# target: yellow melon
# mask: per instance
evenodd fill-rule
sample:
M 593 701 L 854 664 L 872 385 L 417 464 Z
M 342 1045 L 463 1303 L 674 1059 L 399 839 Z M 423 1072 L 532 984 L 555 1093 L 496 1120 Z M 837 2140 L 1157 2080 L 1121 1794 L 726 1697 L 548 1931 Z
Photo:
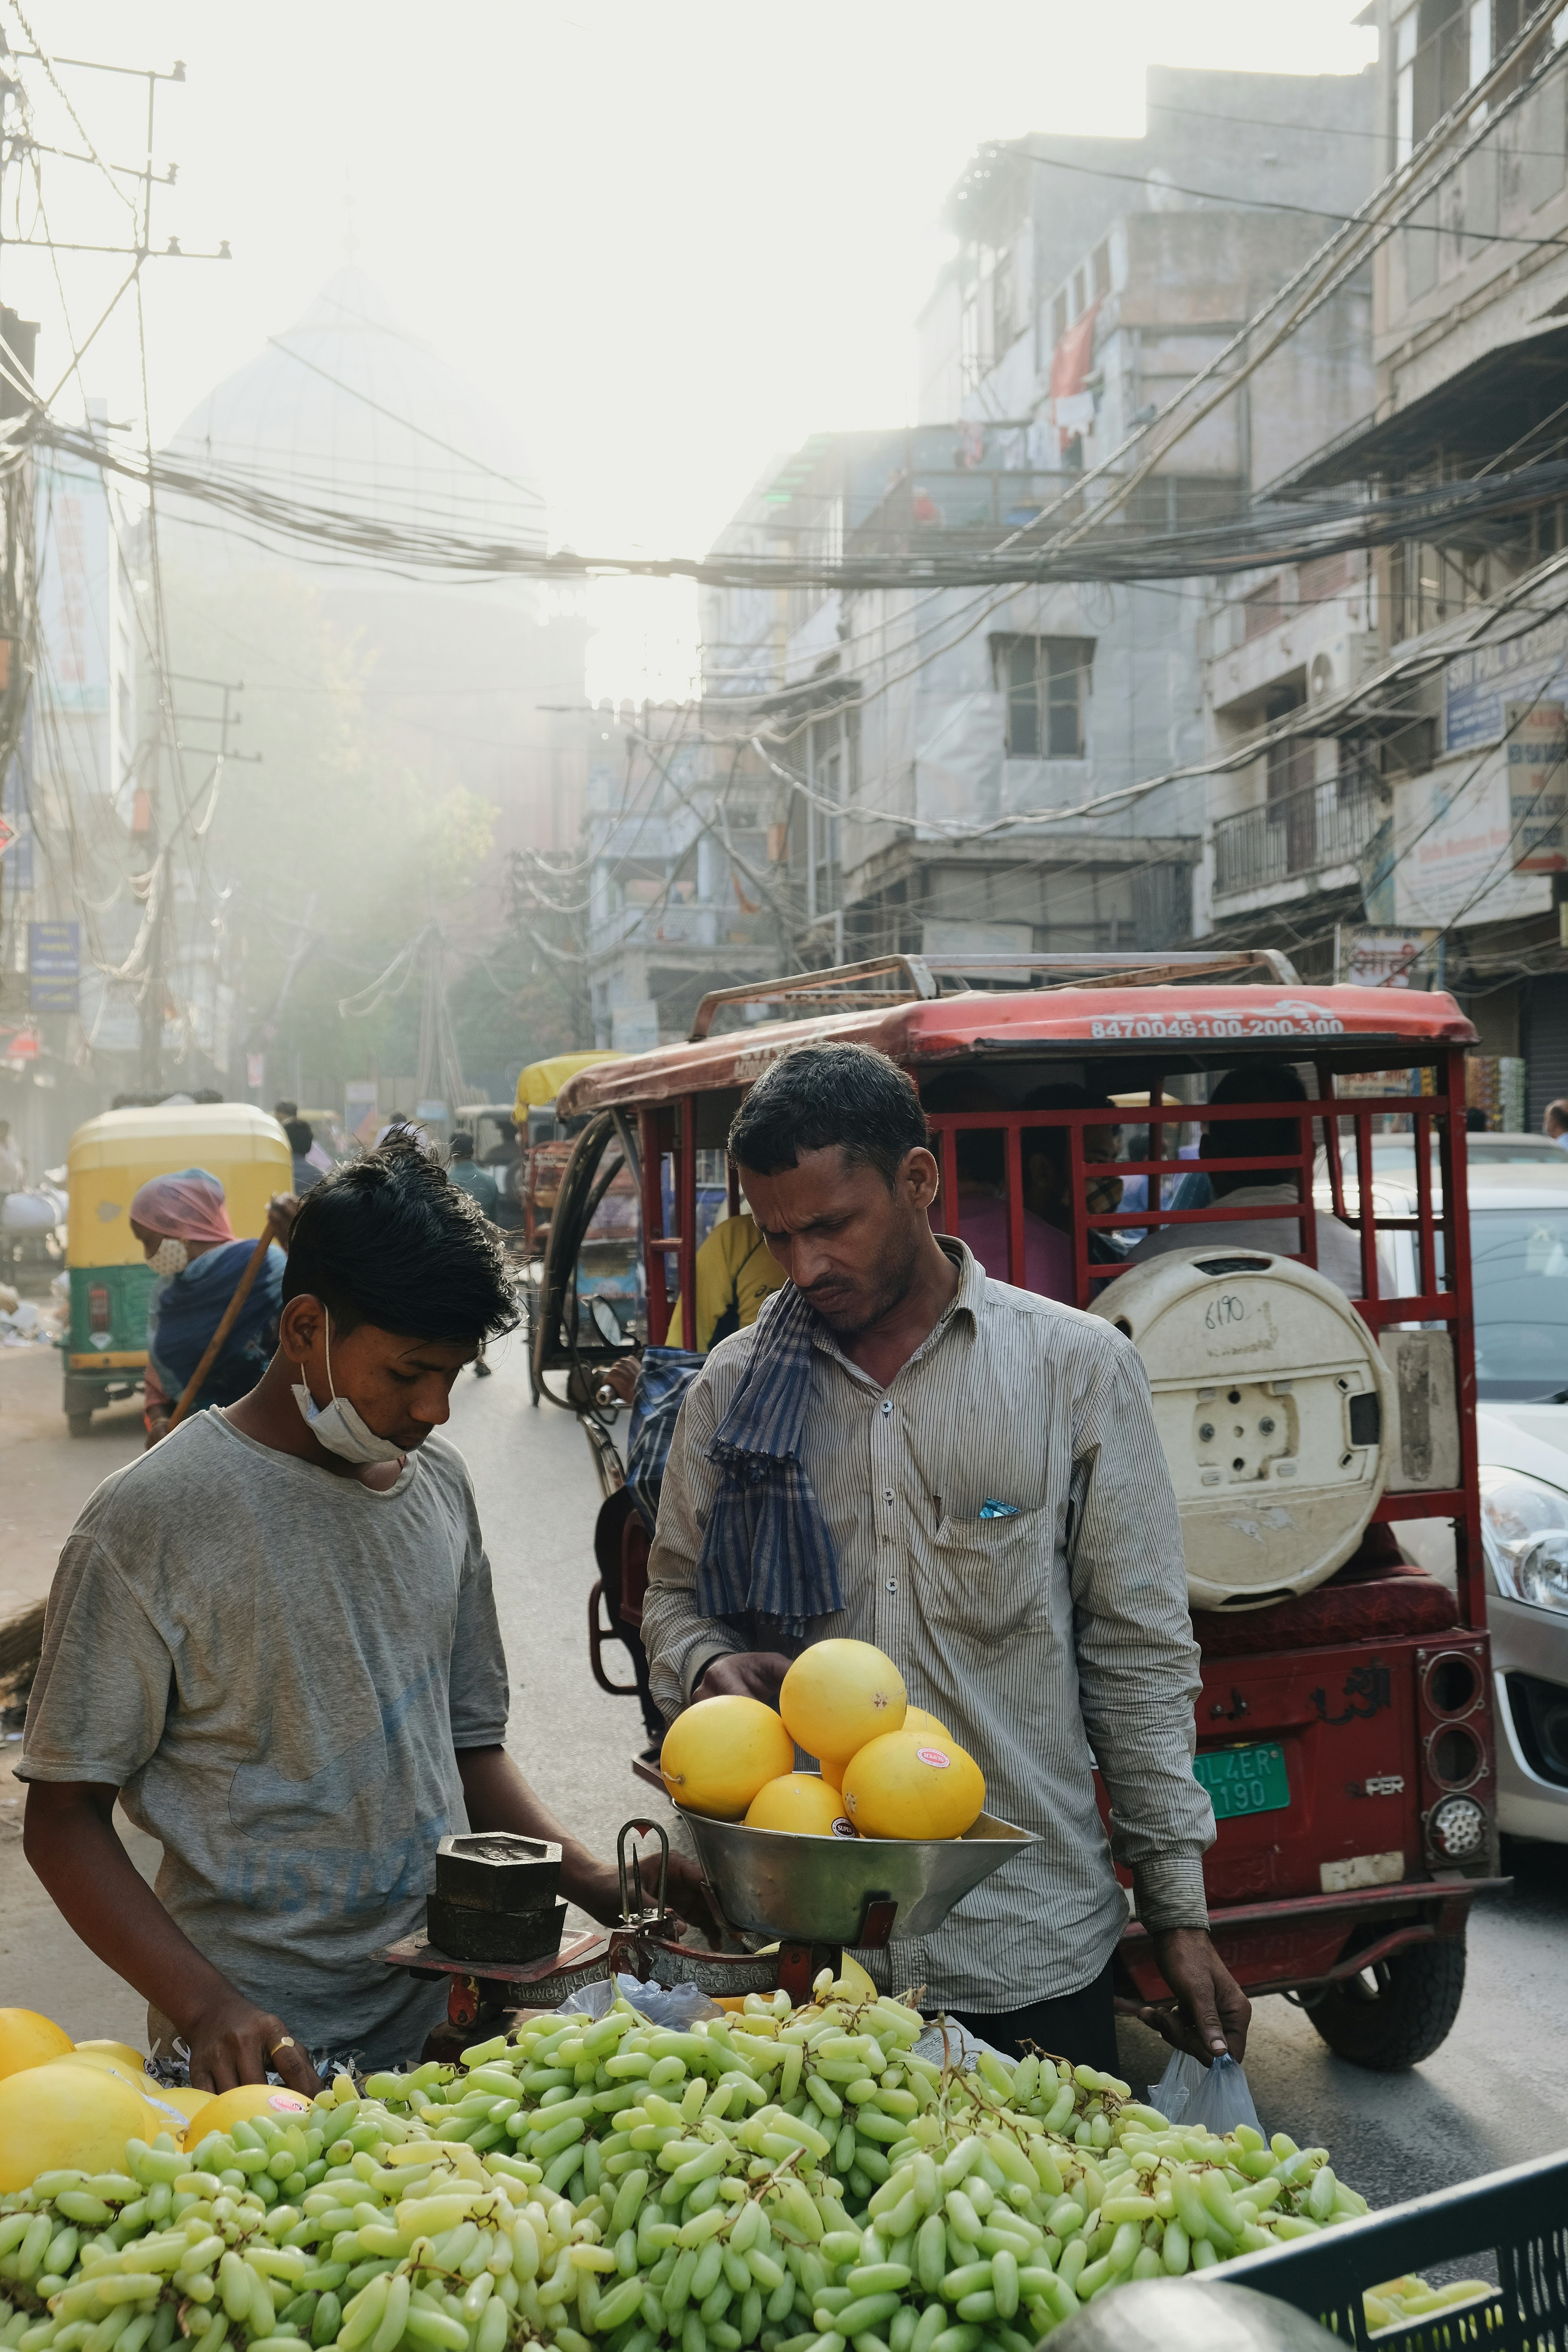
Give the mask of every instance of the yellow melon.
M 132 2053 L 127 2057 L 105 2049 L 74 2047 L 48 2063 L 55 2065 L 67 2066 L 107 2074 L 122 2082 L 143 2096 L 157 2088 L 152 2078 L 146 2074 L 142 2060 Z
M 30 2010 L 12 2007 L 0 2009 L 0 2078 L 41 2065 L 72 2048 L 71 2037 L 47 2017 Z
M 116 2061 L 137 2074 L 144 2067 L 143 2054 L 123 2042 L 100 2038 L 79 2041 L 73 2045 L 78 2053 L 100 2053 Z
M 191 2118 L 204 2105 L 209 2103 L 212 2094 L 205 2092 L 194 2092 L 184 2086 L 164 2086 L 149 2075 L 144 2082 L 143 2097 L 149 2112 L 149 2122 L 143 2136 L 153 2139 L 161 2133 L 169 2133 L 177 2146 L 183 2147 L 184 2135 Z
M 24 2189 L 40 2172 L 67 2168 L 91 2173 L 126 2168 L 126 2141 L 145 2136 L 149 2114 L 142 2097 L 117 2074 L 87 2065 L 57 2063 L 25 2068 L 0 2080 L 0 2194 Z
M 310 2112 L 310 2102 L 301 2095 L 279 2085 L 242 2084 L 221 2094 L 209 2095 L 190 2120 L 184 2145 L 193 2150 L 213 2131 L 226 2132 L 235 2122 L 263 2115 L 281 2126 L 302 2117 Z
M 872 1738 L 900 1729 L 908 1705 L 906 1685 L 892 1661 L 873 1644 L 847 1639 L 833 1639 L 812 1645 L 791 1665 L 780 1691 L 780 1713 L 794 1740 L 822 1763 L 824 1776 L 841 1784 L 839 1769 Z
M 82 2067 L 106 2074 L 138 2093 L 148 2109 L 141 2130 L 149 2139 L 165 2131 L 181 2143 L 190 2110 L 182 2103 L 194 2095 L 185 2090 L 176 2095 L 146 2072 L 143 2059 L 127 2044 L 104 2042 L 77 2045 L 50 2063 Z M 205 2103 L 211 2094 L 195 2095 L 198 2104 Z
M 973 1759 L 952 1740 L 939 1741 L 900 1729 L 870 1741 L 850 1762 L 842 1785 L 847 1810 L 862 1837 L 937 1840 L 962 1836 L 984 1808 L 984 1779 Z
M 155 2083 L 150 2077 L 144 2095 L 153 2104 L 160 2104 L 174 2110 L 182 2119 L 176 2136 L 183 2139 L 185 2125 L 210 2104 L 215 2095 L 209 2091 L 184 2085 L 166 2085 Z
M 801 1834 L 851 1836 L 857 1834 L 845 1814 L 841 1791 L 823 1776 L 793 1771 L 767 1782 L 752 1801 L 744 1819 L 748 1827 Z
M 700 1701 L 686 1709 L 667 1732 L 660 1756 L 660 1770 L 670 1800 L 689 1811 L 718 1819 L 739 1820 L 764 1783 L 789 1772 L 794 1763 L 794 1745 L 778 1715 L 760 1701 L 736 1694 Z
M 952 1737 L 951 1731 L 941 1720 L 925 1709 L 911 1706 L 907 1710 L 900 1729 L 916 1734 L 925 1740 L 942 1744 L 951 1743 Z

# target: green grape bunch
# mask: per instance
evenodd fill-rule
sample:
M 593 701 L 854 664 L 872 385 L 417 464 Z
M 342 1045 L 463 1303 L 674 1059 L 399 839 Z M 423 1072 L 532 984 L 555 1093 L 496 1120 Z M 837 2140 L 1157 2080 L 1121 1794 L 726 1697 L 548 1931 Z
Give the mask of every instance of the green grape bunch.
M 1016 2063 L 987 2052 L 971 2072 L 916 2053 L 927 2022 L 904 2000 L 858 1998 L 825 1970 L 799 2011 L 782 1991 L 679 2031 L 652 2024 L 623 1998 L 599 2016 L 544 2014 L 464 2052 L 461 2063 L 337 2079 L 301 2116 L 237 2123 L 184 2152 L 166 2136 L 128 2143 L 123 2173 L 49 2172 L 0 2202 L 0 2352 L 1029 2352 L 1056 2325 L 1122 2280 L 1181 2275 L 1334 2226 L 1367 2208 L 1335 2175 L 1325 2150 L 1243 2127 L 1224 2137 L 1172 2124 L 1113 2076 L 1036 2052 Z

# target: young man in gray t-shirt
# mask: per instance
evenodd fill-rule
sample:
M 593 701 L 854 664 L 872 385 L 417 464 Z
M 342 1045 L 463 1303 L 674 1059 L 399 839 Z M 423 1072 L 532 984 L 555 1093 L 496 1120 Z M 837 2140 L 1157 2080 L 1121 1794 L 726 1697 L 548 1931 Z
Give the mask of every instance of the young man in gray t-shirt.
M 398 1138 L 316 1185 L 292 1221 L 278 1353 L 251 1393 L 226 1411 L 201 1412 L 91 1496 L 66 1544 L 52 1591 L 19 1772 L 27 1782 L 26 1857 L 83 1941 L 148 1998 L 153 2046 L 189 2043 L 193 2083 L 220 2090 L 276 2073 L 302 2092 L 317 2087 L 309 2053 L 354 2050 L 374 2065 L 413 2055 L 445 2010 L 445 1991 L 382 1964 L 378 1951 L 421 1923 L 438 1838 L 466 1829 L 507 1829 L 562 1843 L 563 1893 L 605 1921 L 619 1916 L 616 1874 L 553 1819 L 505 1751 L 509 1682 L 474 1498 L 463 1458 L 438 1433 L 457 1373 L 515 1316 L 506 1261 L 491 1228 L 413 1140 Z M 111 1823 L 115 1798 L 164 1851 L 154 1891 L 136 1873 Z M 695 1873 L 671 1856 L 672 1889 L 701 1917 Z

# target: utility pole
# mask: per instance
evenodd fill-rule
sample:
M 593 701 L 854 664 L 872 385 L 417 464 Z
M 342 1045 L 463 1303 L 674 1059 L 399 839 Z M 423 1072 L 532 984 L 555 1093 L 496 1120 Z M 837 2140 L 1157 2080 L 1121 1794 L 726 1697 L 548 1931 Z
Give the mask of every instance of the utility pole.
M 185 81 L 183 60 L 167 71 L 44 53 L 38 48 L 14 48 L 0 33 L 0 101 L 16 107 L 0 162 L 32 160 L 35 170 L 41 153 L 132 183 L 135 194 L 124 195 L 132 241 L 60 240 L 37 231 L 8 240 L 9 247 L 115 255 L 132 262 L 130 274 L 92 332 L 96 334 L 125 293 L 134 289 L 140 304 L 140 272 L 153 257 L 151 220 L 153 187 L 174 184 L 177 166 L 160 175 L 154 170 L 155 105 L 159 83 Z M 141 948 L 140 1067 L 142 1089 L 157 1095 L 163 1091 L 163 1031 L 169 990 L 169 939 L 173 910 L 172 850 L 178 827 L 166 820 L 164 760 L 179 763 L 180 749 L 168 671 L 166 635 L 158 581 L 156 495 L 149 414 L 147 456 L 149 555 L 155 599 L 151 633 L 158 705 L 158 732 L 143 772 L 133 830 L 144 839 L 146 860 L 132 882 L 143 882 L 146 911 Z M 25 89 L 13 68 L 25 60 L 41 65 L 58 91 L 58 68 L 108 73 L 146 82 L 145 158 L 136 166 L 103 163 L 83 133 L 88 153 L 38 144 L 32 132 Z M 226 239 L 216 253 L 188 253 L 171 236 L 161 257 L 227 260 L 230 257 Z M 25 407 L 44 409 L 29 364 L 25 370 Z M 8 492 L 6 520 L 10 550 L 16 547 Z M 142 374 L 143 407 L 148 404 L 143 341 Z M 191 813 L 181 789 L 182 818 L 188 823 Z M 36 650 L 29 646 L 28 673 L 37 667 Z M 224 742 L 226 750 L 227 698 L 226 693 Z M 61 789 L 69 793 L 70 778 L 60 778 Z M 74 360 L 79 387 L 79 351 Z

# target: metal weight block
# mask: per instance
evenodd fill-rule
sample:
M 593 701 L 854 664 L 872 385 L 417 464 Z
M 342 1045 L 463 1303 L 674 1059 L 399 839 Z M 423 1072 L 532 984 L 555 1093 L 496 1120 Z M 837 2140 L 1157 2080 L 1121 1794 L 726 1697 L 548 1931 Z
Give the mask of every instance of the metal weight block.
M 553 1955 L 560 1948 L 567 1906 L 564 1901 L 516 1912 L 500 1912 L 451 1902 L 435 1894 L 426 1899 L 426 1927 L 429 1943 L 450 1958 L 472 1962 L 526 1962 Z
M 560 1844 L 530 1839 L 521 1834 L 498 1831 L 444 1837 L 439 1841 L 436 1869 L 436 1894 L 444 1903 L 488 1912 L 511 1915 L 547 1910 L 557 1899 L 562 1856 Z

